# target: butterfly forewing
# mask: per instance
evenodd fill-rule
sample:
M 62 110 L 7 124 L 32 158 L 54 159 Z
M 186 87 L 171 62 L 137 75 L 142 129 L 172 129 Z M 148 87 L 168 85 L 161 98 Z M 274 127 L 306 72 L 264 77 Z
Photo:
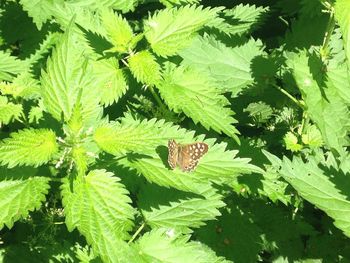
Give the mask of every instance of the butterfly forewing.
M 175 169 L 177 163 L 178 157 L 179 147 L 175 140 L 169 140 L 168 143 L 168 152 L 169 150 L 168 157 L 168 162 L 171 168 L 174 169 Z
M 199 159 L 208 151 L 208 145 L 204 143 L 198 142 L 190 144 L 185 145 L 181 145 L 177 144 L 173 139 L 168 142 L 169 153 L 168 162 L 172 169 L 175 169 L 177 163 L 178 163 L 182 171 L 191 171 L 195 169 L 198 164 Z M 174 148 L 176 149 L 176 153 L 175 152 Z M 177 154 L 176 158 L 174 155 Z

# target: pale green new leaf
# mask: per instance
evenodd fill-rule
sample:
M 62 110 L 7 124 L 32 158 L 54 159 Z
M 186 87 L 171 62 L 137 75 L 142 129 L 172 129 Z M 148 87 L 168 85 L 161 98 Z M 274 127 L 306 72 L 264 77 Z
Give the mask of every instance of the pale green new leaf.
M 238 122 L 231 116 L 234 114 L 232 110 L 228 108 L 230 102 L 221 93 L 214 83 L 206 74 L 202 74 L 190 67 L 181 66 L 176 68 L 173 64 L 168 64 L 163 75 L 164 80 L 159 83 L 158 88 L 162 97 L 171 109 L 176 113 L 183 112 L 196 123 L 201 123 L 208 131 L 210 128 L 218 132 L 222 132 L 232 137 L 238 141 L 237 135 L 239 132 L 232 124 Z
M 45 0 L 20 0 L 21 5 L 22 5 L 24 10 L 28 12 L 28 15 L 33 18 L 33 20 L 39 30 L 41 30 L 42 25 L 49 19 L 51 18 L 51 16 L 47 10 L 47 9 L 50 5 L 51 1 Z
M 131 200 L 128 196 L 128 192 L 125 188 L 119 181 L 120 179 L 111 173 L 104 170 L 93 170 L 86 176 L 74 181 L 72 185 L 67 179 L 62 187 L 63 204 L 66 216 L 66 224 L 70 232 L 76 227 L 81 234 L 85 236 L 88 243 L 92 245 L 94 251 L 98 253 L 105 262 L 125 262 L 133 256 L 133 252 L 124 241 L 129 238 L 129 232 L 133 226 L 134 209 L 130 206 Z
M 5 125 L 9 123 L 14 119 L 18 119 L 23 113 L 22 105 L 20 104 L 15 104 L 11 102 L 8 102 L 8 101 L 7 97 L 3 96 L 0 96 L 0 127 L 2 124 L 6 124 Z
M 294 158 L 292 162 L 288 158 L 284 157 L 281 166 L 280 173 L 298 192 L 302 197 L 322 210 L 335 220 L 334 224 L 348 236 L 350 237 L 350 220 L 349 216 L 350 210 L 350 202 L 348 199 L 348 189 L 344 189 L 344 185 L 348 183 L 348 176 L 340 171 L 338 171 L 333 167 L 329 168 L 321 164 L 312 157 L 309 157 L 309 161 L 305 163 L 300 157 Z
M 51 130 L 45 129 L 25 129 L 10 134 L 11 137 L 5 139 L 0 142 L 0 162 L 2 165 L 6 165 L 11 168 L 17 165 L 23 165 L 38 166 L 48 162 L 52 157 L 58 150 L 58 146 L 56 141 L 56 137 L 55 133 Z
M 214 140 L 204 140 L 203 136 L 194 139 L 194 132 L 189 132 L 176 126 L 153 119 L 148 121 L 137 121 L 128 116 L 122 119 L 121 123 L 113 123 L 102 125 L 96 129 L 94 136 L 95 141 L 101 149 L 118 157 L 118 163 L 136 170 L 150 181 L 162 186 L 169 187 L 173 187 L 180 190 L 192 192 L 206 196 L 208 181 L 213 181 L 220 184 L 230 181 L 238 175 L 242 173 L 261 172 L 256 166 L 249 164 L 249 159 L 236 157 L 237 151 L 227 151 L 224 143 L 218 144 L 214 144 Z M 174 139 L 183 144 L 198 141 L 205 141 L 209 146 L 209 150 L 207 154 L 202 157 L 195 171 L 190 173 L 183 172 L 178 168 L 172 171 L 167 163 L 167 144 L 169 139 Z
M 3 52 L 5 51 L 0 51 L 0 80 L 3 80 L 8 81 L 12 80 L 14 76 L 26 70 L 27 68 L 27 62 L 20 60 L 15 57 L 10 55 L 10 54 Z
M 95 83 L 91 71 L 91 65 L 87 65 L 87 60 L 83 53 L 84 49 L 79 46 L 83 44 L 79 40 L 79 36 L 73 33 L 74 24 L 72 24 L 63 36 L 60 42 L 54 51 L 52 57 L 48 60 L 46 71 L 43 71 L 41 80 L 43 92 L 42 90 L 43 103 L 46 109 L 56 120 L 61 120 L 62 114 L 65 120 L 69 120 L 74 106 L 77 102 L 82 104 L 83 117 L 87 124 L 100 116 L 101 110 L 98 105 L 99 98 L 98 91 L 95 87 Z
M 164 57 L 174 55 L 180 50 L 188 45 L 197 31 L 207 24 L 214 20 L 217 16 L 217 13 L 223 8 L 212 8 L 214 9 L 186 5 L 188 6 L 177 8 L 168 8 L 160 11 L 145 21 L 145 28 L 144 26 L 145 35 L 153 50 L 156 54 Z
M 350 71 L 350 2 L 347 0 L 337 0 L 335 6 L 335 16 L 342 32 L 342 37 L 344 44 L 344 46 L 348 63 L 348 68 Z
M 160 227 L 172 228 L 183 233 L 187 233 L 191 232 L 191 228 L 197 228 L 201 226 L 205 225 L 205 221 L 212 220 L 221 215 L 218 209 L 225 205 L 221 200 L 221 196 L 215 193 L 208 199 L 198 198 L 193 198 L 182 200 L 175 202 L 170 202 L 170 204 L 166 206 L 163 205 L 156 209 L 154 208 L 150 211 L 143 210 L 142 213 L 148 225 L 149 225 L 153 228 Z M 207 191 L 207 198 L 209 196 Z M 216 192 L 213 189 L 212 192 Z
M 208 25 L 208 26 L 216 28 L 222 32 L 231 35 L 237 34 L 241 35 L 243 34 L 247 34 L 252 31 L 252 29 L 258 25 L 261 21 L 261 17 L 268 11 L 268 8 L 262 7 L 257 7 L 254 5 L 246 5 L 240 4 L 231 9 L 227 9 L 223 10 L 220 14 L 220 18 L 216 19 L 213 23 Z
M 246 43 L 240 46 L 233 47 L 228 47 L 223 44 L 212 37 L 208 36 L 205 37 L 196 37 L 189 47 L 179 52 L 180 56 L 184 59 L 183 64 L 189 65 L 214 78 L 223 91 L 228 91 L 232 93 L 232 97 L 236 95 L 243 89 L 254 82 L 254 79 L 252 75 L 251 65 L 254 58 L 264 55 L 263 48 L 261 41 L 250 40 Z
M 98 60 L 93 62 L 93 70 L 94 78 L 96 83 L 96 87 L 100 90 L 99 91 L 100 102 L 105 105 L 108 106 L 116 102 L 124 95 L 128 88 L 128 84 L 126 82 L 123 72 L 119 67 L 118 62 L 115 58 L 110 58 L 108 59 Z
M 127 20 L 120 15 L 114 13 L 112 10 L 104 9 L 101 13 L 101 19 L 104 27 L 106 31 L 107 38 L 113 45 L 112 51 L 123 52 L 128 52 L 129 46 L 131 41 L 133 37 L 133 32 Z
M 32 176 L 36 172 L 31 169 L 25 168 L 13 169 L 15 170 L 4 169 L 0 169 L 0 230 L 5 225 L 10 228 L 13 226 L 13 223 L 21 218 L 24 218 L 28 215 L 29 211 L 33 211 L 40 208 L 42 203 L 45 199 L 45 195 L 48 193 L 49 185 L 49 178 L 45 177 Z
M 199 242 L 189 241 L 190 236 L 179 235 L 170 230 L 164 229 L 157 229 L 143 235 L 134 246 L 138 251 L 138 252 L 146 262 L 152 262 L 183 263 L 226 263 L 230 262 L 221 257 L 216 256 L 215 252 L 210 249 L 210 248 Z
M 12 80 L 12 83 L 1 83 L 0 86 L 0 90 L 2 94 L 10 95 L 14 97 L 20 97 L 27 100 L 32 99 L 39 98 L 40 96 L 40 85 L 38 81 L 39 80 L 34 79 L 34 77 L 31 73 L 27 72 L 22 72 L 24 73 L 20 73 L 17 77 Z
M 137 53 L 133 55 L 131 55 L 128 61 L 130 70 L 135 78 L 140 82 L 147 85 L 154 85 L 158 83 L 161 78 L 161 75 L 160 70 L 161 70 L 160 66 L 157 62 L 156 59 L 149 51 L 145 50 Z
M 288 64 L 292 69 L 294 77 L 302 94 L 306 109 L 306 111 L 319 129 L 327 146 L 335 149 L 340 152 L 342 147 L 348 143 L 347 133 L 350 128 L 349 117 L 350 119 L 350 113 L 346 104 L 331 81 L 327 81 L 326 75 L 323 71 L 323 65 L 316 56 L 308 56 L 306 52 L 302 52 L 289 59 Z

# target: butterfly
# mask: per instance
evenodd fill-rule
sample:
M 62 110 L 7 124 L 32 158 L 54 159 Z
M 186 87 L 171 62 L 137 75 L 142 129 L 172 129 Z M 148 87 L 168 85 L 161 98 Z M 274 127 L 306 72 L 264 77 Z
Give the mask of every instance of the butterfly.
M 174 140 L 168 140 L 168 162 L 171 168 L 171 169 L 175 169 L 176 165 L 178 164 L 183 172 L 188 172 L 194 170 L 198 164 L 199 159 L 208 151 L 208 144 L 201 142 L 197 142 L 189 144 L 183 145 L 179 144 Z

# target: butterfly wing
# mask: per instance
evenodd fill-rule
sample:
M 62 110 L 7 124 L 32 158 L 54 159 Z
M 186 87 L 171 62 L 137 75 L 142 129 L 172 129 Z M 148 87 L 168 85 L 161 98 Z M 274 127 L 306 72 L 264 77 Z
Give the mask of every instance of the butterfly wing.
M 199 159 L 208 151 L 208 145 L 204 143 L 199 142 L 195 142 L 197 143 L 194 143 L 178 147 L 180 148 L 178 156 L 178 163 L 182 171 L 193 171 L 196 167 L 198 164 Z
M 178 159 L 179 145 L 174 141 L 176 140 L 169 140 L 168 143 L 168 163 L 171 168 L 171 169 L 175 169 Z

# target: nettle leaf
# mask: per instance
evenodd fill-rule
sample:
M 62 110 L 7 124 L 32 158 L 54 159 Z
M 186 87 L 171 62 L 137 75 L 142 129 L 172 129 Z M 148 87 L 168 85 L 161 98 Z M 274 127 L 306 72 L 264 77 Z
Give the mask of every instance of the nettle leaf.
M 234 97 L 236 95 L 242 90 L 255 81 L 252 75 L 251 65 L 254 58 L 263 55 L 263 46 L 260 40 L 256 41 L 252 39 L 240 46 L 233 47 L 228 47 L 214 38 L 209 36 L 202 37 L 198 35 L 189 47 L 179 52 L 179 55 L 184 59 L 182 63 L 185 65 L 189 65 L 212 77 L 225 92 L 227 91 L 231 92 Z
M 156 54 L 164 57 L 174 55 L 180 50 L 188 45 L 195 34 L 202 27 L 216 18 L 218 12 L 223 8 L 206 8 L 186 5 L 188 6 L 177 8 L 169 8 L 162 10 L 155 14 L 146 21 L 144 27 L 145 35 L 153 50 Z
M 195 4 L 200 2 L 202 0 L 159 0 L 159 2 L 160 2 L 164 5 L 169 8 L 171 7 L 178 6 L 186 4 Z
M 249 164 L 249 159 L 236 157 L 237 151 L 227 151 L 225 143 L 215 144 L 213 139 L 208 140 L 204 140 L 204 135 L 194 138 L 194 134 L 171 124 L 172 123 L 166 123 L 162 120 L 157 122 L 156 119 L 140 121 L 134 120 L 128 115 L 118 123 L 113 123 L 102 125 L 96 129 L 94 136 L 95 141 L 101 149 L 118 157 L 118 163 L 136 170 L 148 180 L 161 186 L 174 187 L 177 189 L 197 193 L 203 195 L 210 180 L 219 183 L 224 183 L 231 180 L 241 173 L 262 172 L 259 168 L 253 165 Z M 178 168 L 171 170 L 167 162 L 167 158 L 168 154 L 167 145 L 169 139 L 175 139 L 180 143 L 190 143 L 196 141 L 205 141 L 209 146 L 209 150 L 207 154 L 202 157 L 198 166 L 194 172 L 189 173 L 183 172 Z
M 3 96 L 0 96 L 0 127 L 2 124 L 6 124 L 5 125 L 9 123 L 14 119 L 18 119 L 23 113 L 22 105 L 20 104 L 15 104 L 11 102 L 8 102 L 8 101 L 7 97 Z
M 125 79 L 122 69 L 119 69 L 118 61 L 114 58 L 107 59 L 99 60 L 93 62 L 93 72 L 95 79 L 96 84 L 99 90 L 100 102 L 106 106 L 108 106 L 116 102 L 125 94 L 129 87 Z
M 25 129 L 10 134 L 11 137 L 3 140 L 0 144 L 0 161 L 3 165 L 7 165 L 10 169 L 11 168 L 17 165 L 25 165 L 38 166 L 48 162 L 52 157 L 58 150 L 58 146 L 56 141 L 56 137 L 55 133 L 51 130 L 47 129 Z
M 114 47 L 110 50 L 116 52 L 127 52 L 130 47 L 128 47 L 133 37 L 133 32 L 127 20 L 120 15 L 116 14 L 111 10 L 106 9 L 101 12 L 101 19 L 104 27 L 106 31 L 107 40 L 112 43 Z
M 182 236 L 165 229 L 157 229 L 145 234 L 139 239 L 135 245 L 134 245 L 139 252 L 138 252 L 146 262 L 164 262 L 175 263 L 179 262 L 184 263 L 192 263 L 194 262 L 199 263 L 203 262 L 204 263 L 210 262 L 217 263 L 226 263 L 230 262 L 221 257 L 216 256 L 215 252 L 208 247 L 201 243 L 193 241 L 189 242 L 190 236 Z
M 73 33 L 73 28 L 74 24 L 71 24 L 69 28 L 63 36 L 57 47 L 53 52 L 52 57 L 48 59 L 46 71 L 42 72 L 41 80 L 43 92 L 42 91 L 43 102 L 46 109 L 56 120 L 61 120 L 61 116 L 62 112 L 65 120 L 69 120 L 74 106 L 78 99 L 82 106 L 83 116 L 87 123 L 92 120 L 95 120 L 100 115 L 101 111 L 98 105 L 99 98 L 98 94 L 99 90 L 95 88 L 95 84 L 91 70 L 91 65 L 87 65 L 87 60 L 83 55 L 84 50 L 79 46 L 83 45 L 79 40 L 79 36 Z
M 238 122 L 231 116 L 235 113 L 228 108 L 229 102 L 226 98 L 206 74 L 202 74 L 190 67 L 183 67 L 185 66 L 176 67 L 172 64 L 167 64 L 165 71 L 163 74 L 164 81 L 159 82 L 158 88 L 162 97 L 171 109 L 178 113 L 182 111 L 196 123 L 200 122 L 206 129 L 210 128 L 218 132 L 223 132 L 239 141 L 237 135 L 239 132 L 232 124 Z
M 47 8 L 50 6 L 49 1 L 45 0 L 33 0 L 35 1 L 29 0 L 20 0 L 21 5 L 22 5 L 24 10 L 27 11 L 29 16 L 32 17 L 34 22 L 39 30 L 41 30 L 42 26 L 47 20 L 51 18 L 51 16 L 49 12 L 47 12 Z
M 350 86 L 349 75 L 348 71 L 347 64 L 343 63 L 344 64 L 338 65 L 339 64 L 332 65 L 328 67 L 327 76 L 328 76 L 327 81 L 329 81 L 334 88 L 336 89 L 338 94 L 344 101 L 349 107 L 350 105 L 350 91 L 349 93 Z
M 350 128 L 350 125 L 348 121 L 350 117 L 350 113 L 346 104 L 338 93 L 338 89 L 334 87 L 331 81 L 327 81 L 326 75 L 323 71 L 323 64 L 314 56 L 308 56 L 306 52 L 300 52 L 287 61 L 288 63 L 293 70 L 294 77 L 302 94 L 306 107 L 306 111 L 319 128 L 325 142 L 328 146 L 337 150 L 340 152 L 342 147 L 348 143 L 347 133 Z
M 24 73 L 20 73 L 17 77 L 12 80 L 12 83 L 4 84 L 0 84 L 0 90 L 2 94 L 11 95 L 14 97 L 20 97 L 27 100 L 31 99 L 35 99 L 40 97 L 40 85 L 38 80 L 36 80 L 32 74 L 28 72 L 22 72 Z
M 36 176 L 33 176 L 36 171 L 30 168 L 19 168 L 10 170 L 3 168 L 0 171 L 0 228 L 1 230 L 5 224 L 9 228 L 13 227 L 14 222 L 29 215 L 29 212 L 40 208 L 42 203 L 45 199 L 45 195 L 48 193 L 49 185 L 49 178 Z
M 183 200 L 180 200 L 176 202 L 172 202 L 168 205 L 162 205 L 156 209 L 154 208 L 150 211 L 142 210 L 142 213 L 148 225 L 150 225 L 152 228 L 163 227 L 175 229 L 183 233 L 187 233 L 191 232 L 191 228 L 197 228 L 201 226 L 205 225 L 205 221 L 212 220 L 221 215 L 218 209 L 225 205 L 221 200 L 221 196 L 215 193 L 209 198 L 208 191 L 206 196 L 209 199 L 198 198 L 191 198 Z M 216 192 L 213 189 L 212 192 Z
M 134 77 L 140 82 L 144 84 L 150 85 L 154 85 L 158 83 L 159 82 L 161 78 L 161 74 L 160 72 L 161 68 L 159 64 L 157 63 L 156 59 L 150 52 L 145 50 L 146 51 L 142 51 L 130 56 L 128 60 L 129 64 L 129 67 Z
M 251 5 L 247 4 L 247 5 L 240 4 L 231 9 L 226 9 L 222 11 L 219 15 L 220 18 L 216 19 L 213 23 L 208 25 L 209 26 L 216 28 L 220 31 L 229 35 L 240 34 L 238 35 L 248 34 L 262 22 L 262 18 L 265 13 L 269 10 L 267 7 L 260 7 L 262 6 L 256 7 L 255 5 Z
M 15 57 L 10 55 L 10 54 L 3 52 L 5 51 L 0 51 L 0 80 L 3 80 L 8 81 L 12 80 L 14 76 L 26 70 L 27 68 L 27 63 L 28 62 L 19 60 Z
M 306 163 L 300 157 L 294 157 L 292 161 L 285 157 L 282 160 L 280 174 L 295 188 L 302 197 L 322 210 L 335 220 L 334 224 L 346 234 L 350 238 L 350 220 L 349 216 L 350 211 L 349 190 L 348 176 L 342 171 L 335 168 L 337 167 L 328 167 L 322 164 L 313 157 L 311 155 Z
M 133 226 L 134 209 L 130 206 L 131 200 L 128 196 L 128 192 L 120 182 L 120 179 L 111 173 L 104 170 L 92 170 L 87 176 L 75 181 L 72 186 L 67 179 L 62 187 L 63 204 L 66 216 L 66 224 L 70 232 L 76 227 L 81 234 L 85 236 L 88 243 L 92 245 L 94 251 L 98 253 L 105 262 L 122 262 L 123 257 L 132 259 L 133 253 L 124 241 L 129 238 L 129 232 Z
M 344 44 L 344 46 L 348 63 L 348 68 L 350 68 L 350 5 L 349 1 L 345 0 L 337 0 L 335 6 L 335 16 L 342 32 L 342 37 Z

